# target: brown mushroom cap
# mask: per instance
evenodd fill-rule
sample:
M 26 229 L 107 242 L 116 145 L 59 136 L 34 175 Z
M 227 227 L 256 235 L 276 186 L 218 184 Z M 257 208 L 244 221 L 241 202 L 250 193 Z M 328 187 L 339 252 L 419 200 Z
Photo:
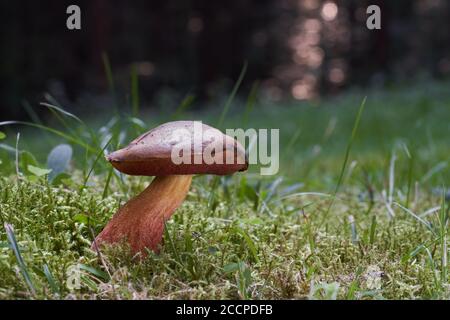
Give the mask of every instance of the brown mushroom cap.
M 176 121 L 163 124 L 143 134 L 133 141 L 126 147 L 110 154 L 106 157 L 116 169 L 128 175 L 153 176 L 199 174 L 227 175 L 239 171 L 245 171 L 248 167 L 245 151 L 241 144 L 233 138 L 210 126 L 202 124 L 202 135 L 194 135 L 194 121 Z M 185 146 L 184 150 L 191 150 L 191 162 L 177 164 L 172 161 L 172 150 L 176 145 L 178 149 L 181 145 Z M 201 163 L 194 163 L 195 154 L 204 154 L 206 147 L 209 153 L 213 150 L 212 154 L 215 158 L 222 157 L 222 163 L 205 163 L 203 156 L 196 159 L 201 159 Z M 231 160 L 234 155 L 233 161 L 226 161 L 228 156 Z M 183 131 L 187 134 L 180 136 Z

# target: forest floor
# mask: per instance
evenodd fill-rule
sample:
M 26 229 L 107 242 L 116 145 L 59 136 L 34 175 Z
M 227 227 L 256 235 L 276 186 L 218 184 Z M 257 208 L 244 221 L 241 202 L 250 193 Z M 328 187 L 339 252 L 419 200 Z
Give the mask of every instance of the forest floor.
M 169 116 L 142 115 L 141 119 L 122 117 L 103 126 L 89 125 L 58 109 L 52 109 L 60 123 L 51 122 L 54 132 L 23 127 L 2 127 L 0 158 L 0 299 L 304 299 L 450 299 L 448 270 L 449 211 L 450 111 L 450 83 L 429 83 L 381 91 L 356 92 L 314 103 L 266 104 L 258 101 L 232 105 L 221 128 L 280 128 L 281 171 L 275 176 L 260 176 L 257 166 L 245 172 L 226 177 L 199 176 L 195 178 L 186 200 L 167 223 L 160 254 L 149 253 L 145 259 L 134 259 L 125 246 L 102 249 L 101 260 L 90 247 L 94 237 L 122 204 L 149 184 L 150 178 L 123 176 L 112 170 L 103 157 L 102 146 L 111 139 L 115 146 L 124 145 L 139 133 L 159 123 L 170 120 Z M 49 182 L 45 155 L 61 142 L 72 144 L 73 152 L 70 168 Z M 185 110 L 175 113 L 175 118 L 200 119 L 211 125 L 217 123 L 218 113 L 192 113 Z M 367 99 L 364 110 L 359 107 L 365 95 Z M 357 116 L 359 109 L 362 113 L 358 127 Z M 39 118 L 34 123 L 44 126 Z

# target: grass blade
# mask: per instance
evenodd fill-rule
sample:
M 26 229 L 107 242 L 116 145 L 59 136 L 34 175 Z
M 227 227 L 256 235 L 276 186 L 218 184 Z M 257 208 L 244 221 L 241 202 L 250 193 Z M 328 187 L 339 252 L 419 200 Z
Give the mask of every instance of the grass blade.
M 85 188 L 90 176 L 92 173 L 94 169 L 94 168 L 98 161 L 104 153 L 105 150 L 111 142 L 114 137 L 111 137 L 105 145 L 98 153 L 88 173 L 85 177 L 81 188 L 80 192 Z
M 32 107 L 28 101 L 24 100 L 22 103 L 23 107 L 30 118 L 34 123 L 42 124 L 42 122 L 40 118 L 36 112 L 34 111 Z
M 108 273 L 98 269 L 92 267 L 84 264 L 79 264 L 80 269 L 86 271 L 100 279 L 106 282 L 110 280 L 110 277 Z
M 252 86 L 246 102 L 244 114 L 243 119 L 243 126 L 245 127 L 247 124 L 248 118 L 250 113 L 251 113 L 256 102 L 258 90 L 259 83 L 256 80 Z
M 339 190 L 343 180 L 344 175 L 347 165 L 350 153 L 359 125 L 360 121 L 365 105 L 367 97 L 364 97 L 357 114 L 352 131 L 350 139 L 347 146 L 343 163 L 341 168 L 339 177 L 331 200 L 325 215 L 327 217 L 334 203 L 335 199 L 336 196 Z
M 91 152 L 96 152 L 96 149 L 85 143 L 79 139 L 77 139 L 60 131 L 47 126 L 25 121 L 2 121 L 4 122 L 0 122 L 0 126 L 13 125 L 25 125 L 41 129 L 50 132 L 67 140 L 84 148 Z
M 369 243 L 372 245 L 374 243 L 376 234 L 377 221 L 376 220 L 376 215 L 373 215 L 371 224 L 370 228 Z
M 404 207 L 398 203 L 394 202 L 393 204 L 397 206 L 409 214 L 422 224 L 434 234 L 436 235 L 436 234 L 434 230 L 430 223 L 422 218 L 418 215 L 413 212 L 407 208 Z
M 36 294 L 36 291 L 33 283 L 31 278 L 29 274 L 25 263 L 22 257 L 19 247 L 17 243 L 12 225 L 5 223 L 4 226 L 6 233 L 8 241 L 9 242 L 14 253 L 21 272 L 30 291 L 33 296 L 37 295 Z
M 448 230 L 448 216 L 445 210 L 445 196 L 446 192 L 444 187 L 442 193 L 441 209 L 439 213 L 439 227 L 441 247 L 441 252 L 442 256 L 441 263 L 441 283 L 446 285 L 447 281 L 448 256 L 447 236 Z
M 77 121 L 81 124 L 84 124 L 82 120 L 80 118 L 73 114 L 65 110 L 60 107 L 48 103 L 42 102 L 38 105 L 44 106 L 52 110 L 55 110 L 60 113 Z
M 248 233 L 243 230 L 243 229 L 237 226 L 236 226 L 233 228 L 235 232 L 239 234 L 243 237 L 246 244 L 255 262 L 259 262 L 258 253 L 257 255 L 257 250 L 256 246 L 254 242 L 248 234 Z
M 112 70 L 109 59 L 108 54 L 107 56 L 106 52 L 103 52 L 102 55 L 102 59 L 105 71 L 109 89 L 110 89 L 111 93 L 115 93 L 115 87 L 114 83 Z
M 113 74 L 109 58 L 106 52 L 102 52 L 102 59 L 108 84 L 109 89 L 113 99 L 114 105 L 115 114 L 118 115 L 119 113 L 118 111 L 117 100 L 114 81 Z
M 53 293 L 58 294 L 60 294 L 60 289 L 53 276 L 47 264 L 44 264 L 43 269 L 43 271 Z
M 139 82 L 136 65 L 133 65 L 131 69 L 131 96 L 132 116 L 137 117 L 139 113 L 139 107 L 140 103 L 139 96 Z
M 237 92 L 246 73 L 248 65 L 247 61 L 246 61 L 243 66 L 238 79 L 234 87 L 224 106 L 218 122 L 217 127 L 221 127 L 229 110 L 231 104 Z
M 409 205 L 411 197 L 411 193 L 413 182 L 413 173 L 414 163 L 414 159 L 411 155 L 411 157 L 409 157 L 408 169 L 407 186 L 407 191 L 405 203 L 405 207 L 409 207 Z
M 164 228 L 165 240 L 167 237 L 167 239 L 174 254 L 177 262 L 179 263 L 179 265 L 183 266 L 183 264 L 180 256 L 177 249 L 171 236 L 165 220 L 164 221 Z
M 195 96 L 190 94 L 184 98 L 177 108 L 175 112 L 172 116 L 171 118 L 174 119 L 178 119 L 183 113 L 187 108 L 191 106 L 195 99 Z

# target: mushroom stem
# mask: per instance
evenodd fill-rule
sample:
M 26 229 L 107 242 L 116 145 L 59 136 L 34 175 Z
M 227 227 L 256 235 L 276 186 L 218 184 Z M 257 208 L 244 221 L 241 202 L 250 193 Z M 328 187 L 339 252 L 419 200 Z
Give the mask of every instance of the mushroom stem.
M 169 219 L 174 212 L 183 202 L 191 184 L 192 179 L 192 175 L 171 175 L 167 176 L 157 176 L 145 190 L 122 206 L 96 238 L 93 246 L 103 243 L 115 243 L 125 239 L 129 244 L 134 254 L 140 252 L 145 255 L 145 247 L 158 252 L 158 246 L 162 239 L 164 228 L 164 222 Z

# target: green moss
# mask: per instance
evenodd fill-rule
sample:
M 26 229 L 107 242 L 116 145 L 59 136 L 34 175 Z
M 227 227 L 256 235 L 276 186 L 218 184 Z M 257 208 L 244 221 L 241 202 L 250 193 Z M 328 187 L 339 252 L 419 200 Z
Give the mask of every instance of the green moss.
M 143 189 L 150 179 L 122 177 L 113 174 L 105 197 L 103 197 L 110 166 L 101 160 L 93 164 L 99 153 L 84 153 L 76 149 L 73 166 L 59 186 L 49 185 L 44 177 L 16 175 L 14 154 L 1 151 L 0 208 L 0 299 L 58 298 L 111 299 L 167 299 L 178 298 L 201 299 L 278 299 L 295 298 L 384 299 L 449 298 L 448 267 L 443 258 L 448 238 L 448 205 L 442 199 L 442 188 L 448 187 L 450 93 L 446 83 L 412 89 L 369 93 L 367 103 L 337 198 L 329 213 L 330 196 L 335 189 L 354 119 L 361 97 L 357 94 L 326 101 L 315 107 L 304 104 L 283 107 L 262 105 L 249 116 L 249 127 L 281 128 L 282 171 L 275 177 L 263 177 L 254 174 L 256 169 L 227 178 L 196 177 L 186 200 L 168 223 L 161 252 L 157 255 L 151 252 L 141 261 L 132 257 L 124 244 L 102 250 L 101 260 L 90 248 L 93 236 L 99 232 L 122 203 Z M 42 143 L 26 130 L 21 136 L 21 149 L 33 151 L 43 168 L 43 157 L 32 149 Z M 226 126 L 238 127 L 238 116 L 225 119 Z M 118 136 L 122 129 L 119 122 L 110 132 Z M 213 125 L 214 113 L 201 117 Z M 79 268 L 80 288 L 69 289 L 75 284 Z M 84 180 L 92 165 L 94 169 L 84 188 Z M 8 135 L 7 143 L 14 147 L 14 135 Z M 299 127 L 301 133 L 295 141 L 289 144 Z M 11 225 L 14 229 L 8 234 L 3 224 Z M 278 177 L 283 179 L 278 185 L 272 184 Z M 25 281 L 24 273 L 29 274 L 30 284 Z M 138 133 L 128 131 L 128 138 Z M 429 209 L 443 208 L 426 214 Z M 388 206 L 395 215 L 390 218 Z M 390 192 L 394 202 L 388 203 Z M 17 243 L 11 242 L 12 232 Z M 395 181 L 391 190 L 389 180 Z M 26 173 L 20 162 L 19 169 Z M 413 215 L 421 215 L 422 221 Z

